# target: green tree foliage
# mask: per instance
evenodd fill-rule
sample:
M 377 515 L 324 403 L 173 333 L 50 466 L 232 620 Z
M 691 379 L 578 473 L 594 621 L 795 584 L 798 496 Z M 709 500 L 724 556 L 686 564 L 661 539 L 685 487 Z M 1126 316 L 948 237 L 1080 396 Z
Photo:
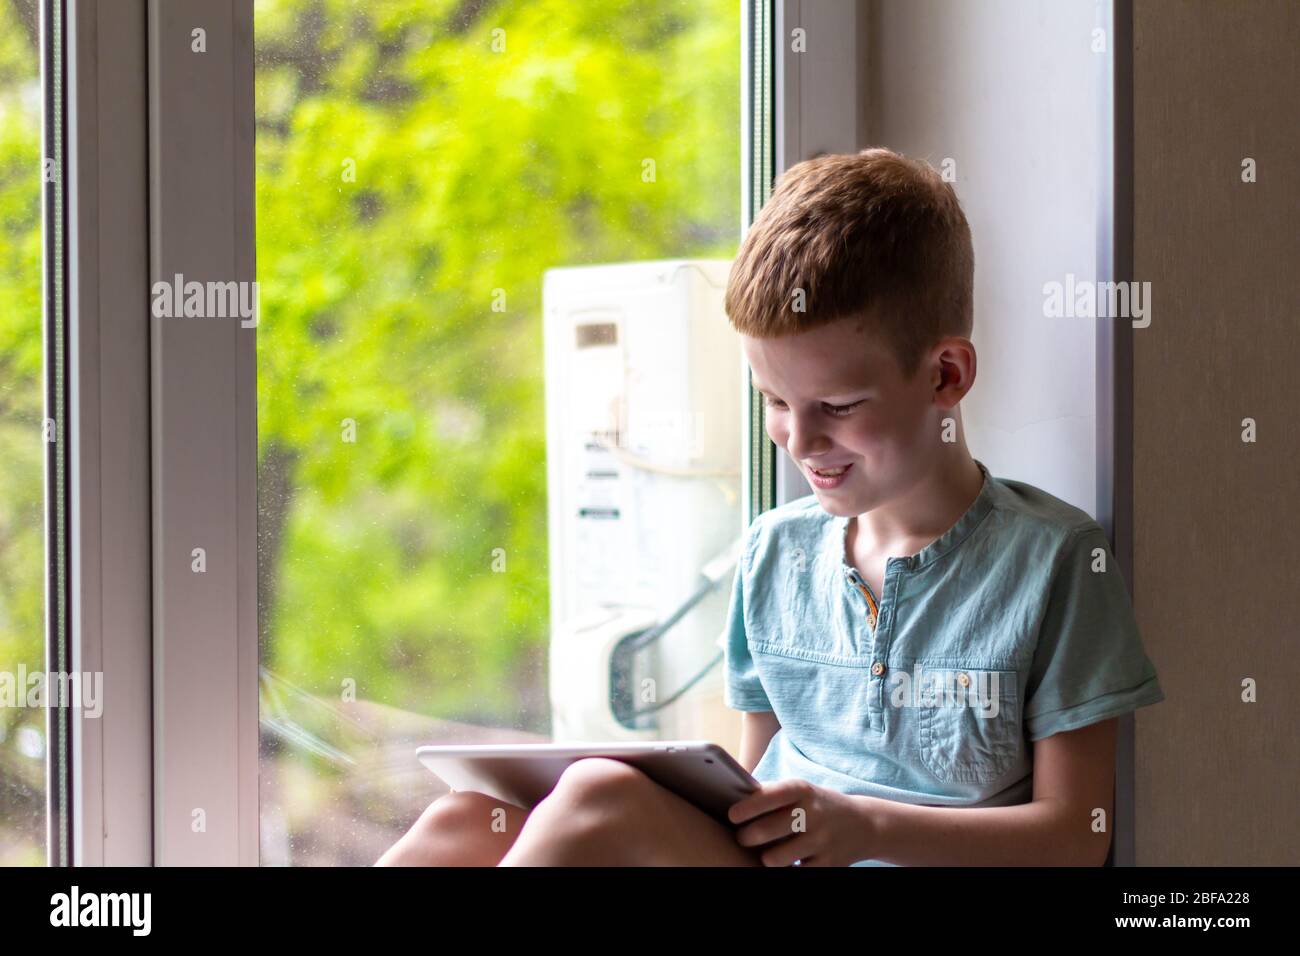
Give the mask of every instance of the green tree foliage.
M 335 697 L 343 679 L 356 679 L 358 695 L 430 714 L 546 730 L 544 654 L 547 619 L 547 549 L 541 303 L 541 274 L 554 266 L 686 256 L 728 256 L 736 250 L 739 187 L 738 4 L 732 2 L 474 2 L 282 0 L 257 5 L 258 270 L 262 307 L 258 336 L 263 628 L 269 666 L 300 685 Z M 492 553 L 504 548 L 508 571 L 492 573 Z M 344 441 L 345 419 L 355 423 L 355 442 Z

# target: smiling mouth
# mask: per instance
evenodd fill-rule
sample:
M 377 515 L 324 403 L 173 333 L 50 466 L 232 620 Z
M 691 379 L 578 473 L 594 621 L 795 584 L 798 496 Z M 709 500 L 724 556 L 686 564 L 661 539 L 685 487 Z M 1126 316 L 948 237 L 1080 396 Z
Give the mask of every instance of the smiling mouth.
M 809 466 L 809 470 L 820 477 L 827 478 L 837 477 L 845 473 L 851 466 L 851 462 L 849 465 L 841 466 L 836 468 L 821 470 Z

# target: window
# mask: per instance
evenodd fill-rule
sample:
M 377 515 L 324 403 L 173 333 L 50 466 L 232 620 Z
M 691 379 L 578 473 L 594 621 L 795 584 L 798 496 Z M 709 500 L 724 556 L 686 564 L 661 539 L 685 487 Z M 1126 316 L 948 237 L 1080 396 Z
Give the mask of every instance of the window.
M 756 482 L 744 472 L 744 367 L 720 305 L 743 219 L 770 182 L 770 142 L 752 168 L 742 167 L 771 72 L 746 73 L 773 12 L 766 3 L 693 2 L 414 4 L 393 0 L 121 1 L 114 5 L 10 0 L 0 14 L 0 675 L 53 671 L 97 679 L 103 712 L 0 707 L 0 861 L 7 863 L 370 863 L 405 829 L 441 786 L 413 757 L 418 744 L 452 741 L 706 737 L 726 743 L 738 728 L 722 703 L 719 638 L 733 559 Z M 208 295 L 191 311 L 194 282 Z
M 741 378 L 720 305 L 726 265 L 739 243 L 741 191 L 740 7 L 731 0 L 577 4 L 561 0 L 462 5 L 264 0 L 255 3 L 256 121 L 258 525 L 261 745 L 261 858 L 265 864 L 372 863 L 440 791 L 412 754 L 419 744 L 657 736 L 726 739 L 730 731 L 715 660 L 730 576 L 711 589 L 701 573 L 743 529 L 740 474 Z M 657 641 L 651 628 L 685 612 Z

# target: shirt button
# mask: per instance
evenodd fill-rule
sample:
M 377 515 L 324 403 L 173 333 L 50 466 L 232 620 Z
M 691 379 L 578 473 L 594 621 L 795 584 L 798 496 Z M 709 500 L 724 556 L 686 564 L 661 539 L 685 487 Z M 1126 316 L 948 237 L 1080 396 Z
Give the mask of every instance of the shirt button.
M 880 662 L 878 661 L 872 664 L 871 671 L 873 675 L 878 676 L 884 672 L 885 666 Z
M 966 687 L 970 685 L 970 676 L 966 673 L 962 672 L 957 675 L 957 681 L 961 686 Z

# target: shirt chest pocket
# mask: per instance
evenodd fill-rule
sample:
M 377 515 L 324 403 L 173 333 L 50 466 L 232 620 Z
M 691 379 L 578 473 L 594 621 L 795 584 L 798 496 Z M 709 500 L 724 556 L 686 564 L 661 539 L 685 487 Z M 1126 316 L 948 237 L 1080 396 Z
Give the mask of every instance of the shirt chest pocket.
M 1011 771 L 1018 763 L 1024 745 L 1016 671 L 951 668 L 931 671 L 919 702 L 918 736 L 921 762 L 941 783 L 989 783 Z

